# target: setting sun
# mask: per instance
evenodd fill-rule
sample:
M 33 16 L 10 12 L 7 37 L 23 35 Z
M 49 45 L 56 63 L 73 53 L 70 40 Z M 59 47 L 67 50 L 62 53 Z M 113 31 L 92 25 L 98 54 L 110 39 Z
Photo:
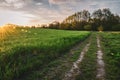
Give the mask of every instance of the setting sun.
M 11 24 L 7 24 L 0 27 L 0 39 L 3 40 L 4 39 L 11 34 L 13 34 L 17 33 L 15 29 L 16 27 L 16 25 Z

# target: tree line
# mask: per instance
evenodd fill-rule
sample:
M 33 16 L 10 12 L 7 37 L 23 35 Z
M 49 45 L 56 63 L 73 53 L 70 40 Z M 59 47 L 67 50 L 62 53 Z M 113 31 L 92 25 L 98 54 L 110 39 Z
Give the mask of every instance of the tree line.
M 116 14 L 113 14 L 110 10 L 109 8 L 103 8 L 105 9 L 100 9 L 96 10 L 91 14 L 88 10 L 84 10 L 80 12 L 74 13 L 74 14 L 69 16 L 62 21 L 61 23 L 56 21 L 55 21 L 47 26 L 45 25 L 40 26 L 43 28 L 57 29 L 72 30 L 81 30 L 96 31 L 120 31 L 120 16 Z

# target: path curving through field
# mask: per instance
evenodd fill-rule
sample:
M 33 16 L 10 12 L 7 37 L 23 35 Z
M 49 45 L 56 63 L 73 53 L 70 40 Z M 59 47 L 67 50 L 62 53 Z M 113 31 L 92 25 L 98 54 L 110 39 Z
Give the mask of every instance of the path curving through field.
M 97 75 L 96 76 L 97 80 L 105 80 L 105 68 L 104 70 L 105 64 L 103 60 L 103 53 L 101 49 L 100 40 L 99 36 L 97 36 L 97 44 L 98 50 L 96 54 L 97 54 Z
M 90 41 L 89 43 L 87 43 L 85 47 L 83 49 L 77 61 L 73 62 L 72 69 L 71 67 L 70 71 L 68 71 L 65 75 L 65 77 L 61 80 L 75 80 L 76 76 L 80 74 L 80 69 L 78 65 L 82 62 L 83 59 L 85 54 L 88 50 L 90 45 Z

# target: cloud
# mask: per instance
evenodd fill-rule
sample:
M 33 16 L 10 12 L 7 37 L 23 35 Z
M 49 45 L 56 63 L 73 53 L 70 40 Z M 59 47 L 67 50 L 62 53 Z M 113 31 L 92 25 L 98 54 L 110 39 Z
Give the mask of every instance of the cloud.
M 25 3 L 25 1 L 23 0 L 5 0 L 1 2 L 0 7 L 9 8 L 7 9 L 14 8 L 20 8 L 24 7 Z
M 49 3 L 52 4 L 56 4 L 65 3 L 69 2 L 69 0 L 49 0 Z
M 32 22 L 35 23 L 49 23 L 55 20 L 62 21 L 66 17 L 78 11 L 80 11 L 84 9 L 91 11 L 91 12 L 95 10 L 95 9 L 102 8 L 109 8 L 116 13 L 120 13 L 119 9 L 120 3 L 120 1 L 116 0 L 98 0 L 100 1 L 96 0 L 0 0 L 0 10 L 14 11 L 15 12 L 21 13 L 25 16 L 24 17 L 28 18 L 30 23 Z

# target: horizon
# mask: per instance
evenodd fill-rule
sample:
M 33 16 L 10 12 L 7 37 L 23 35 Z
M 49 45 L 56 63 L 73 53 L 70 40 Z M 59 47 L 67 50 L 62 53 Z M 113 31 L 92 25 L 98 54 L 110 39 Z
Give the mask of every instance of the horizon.
M 0 26 L 2 26 L 9 23 L 20 25 L 28 25 L 30 26 L 40 24 L 48 24 L 54 21 L 59 21 L 59 22 L 63 21 L 66 17 L 76 12 L 84 10 L 84 9 L 90 11 L 91 14 L 94 10 L 100 9 L 107 8 L 108 8 L 115 14 L 116 14 L 120 15 L 120 9 L 119 11 L 120 1 L 116 0 L 108 0 L 104 1 L 104 0 L 99 1 L 95 0 L 63 0 L 28 0 L 30 1 L 26 0 L 1 0 L 0 7 L 0 14 L 1 12 L 0 19 Z

